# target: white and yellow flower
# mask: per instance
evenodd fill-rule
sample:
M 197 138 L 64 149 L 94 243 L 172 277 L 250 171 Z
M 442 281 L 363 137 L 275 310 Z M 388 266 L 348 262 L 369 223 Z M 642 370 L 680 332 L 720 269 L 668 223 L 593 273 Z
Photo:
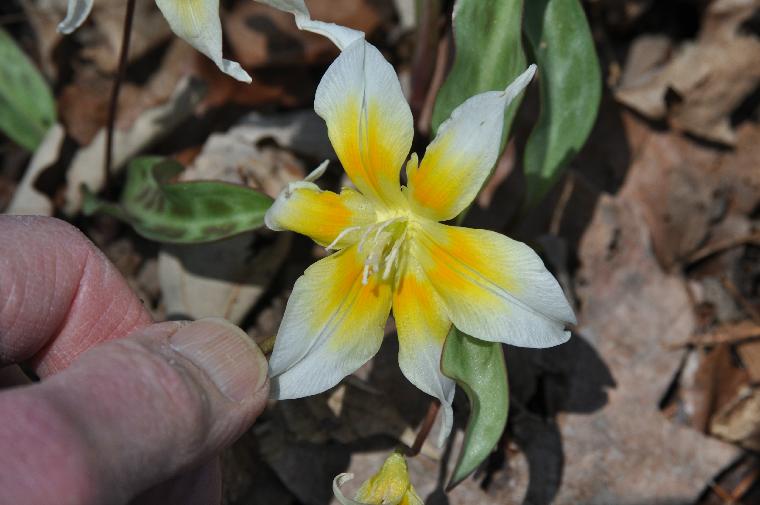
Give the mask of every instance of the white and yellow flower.
M 353 479 L 353 474 L 340 474 L 333 480 L 333 491 L 335 496 L 342 505 L 420 505 L 424 503 L 417 493 L 410 481 L 406 461 L 400 453 L 394 452 L 386 460 L 378 472 L 362 484 L 353 500 L 346 498 L 341 491 L 341 486 L 346 482 Z
M 252 79 L 242 68 L 239 63 L 222 58 L 222 30 L 219 12 L 219 0 L 155 0 L 174 33 L 186 41 L 199 51 L 208 57 L 225 73 L 242 82 L 250 83 Z M 68 0 L 68 5 L 66 17 L 58 26 L 58 31 L 64 34 L 69 34 L 79 27 L 89 15 L 95 0 Z
M 482 340 L 542 348 L 564 343 L 570 336 L 564 327 L 576 319 L 559 285 L 532 248 L 497 233 L 442 224 L 458 215 L 473 201 L 498 158 L 505 108 L 530 83 L 536 68 L 531 66 L 503 91 L 484 92 L 465 101 L 440 128 L 421 161 L 409 153 L 413 137 L 413 119 L 394 70 L 375 47 L 365 41 L 360 32 L 350 31 L 331 37 L 343 51 L 324 74 L 316 92 L 315 111 L 326 121 L 330 140 L 355 189 L 344 188 L 339 194 L 322 190 L 310 179 L 292 184 L 280 194 L 266 216 L 266 225 L 274 230 L 290 230 L 306 235 L 335 253 L 311 265 L 294 285 L 269 363 L 274 396 L 279 399 L 303 397 L 325 391 L 369 360 L 380 348 L 386 321 L 392 309 L 398 332 L 400 369 L 415 386 L 440 400 L 444 411 L 443 437 L 449 433 L 453 419 L 451 405 L 456 385 L 440 371 L 441 350 L 452 323 L 463 332 Z M 309 22 L 308 13 L 294 12 L 304 26 Z M 401 185 L 401 168 L 405 165 L 407 184 Z M 283 0 L 264 1 L 282 7 Z

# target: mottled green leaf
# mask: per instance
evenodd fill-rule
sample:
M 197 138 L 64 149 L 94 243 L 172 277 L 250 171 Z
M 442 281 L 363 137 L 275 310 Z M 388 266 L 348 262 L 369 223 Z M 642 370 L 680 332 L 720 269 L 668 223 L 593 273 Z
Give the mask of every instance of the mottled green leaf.
M 35 66 L 7 32 L 0 30 L 0 128 L 12 141 L 33 152 L 40 143 L 48 129 L 55 123 L 56 117 L 55 103 L 47 83 Z
M 456 0 L 453 11 L 453 20 L 455 47 L 456 54 L 452 68 L 437 95 L 432 117 L 432 125 L 433 133 L 448 118 L 453 110 L 467 99 L 482 92 L 503 89 L 526 68 L 526 60 L 522 45 L 522 32 L 521 28 L 523 4 L 522 0 Z M 506 111 L 503 139 L 507 138 L 513 118 L 521 100 L 515 100 Z
M 134 160 L 129 164 L 126 185 L 119 204 L 110 203 L 99 200 L 86 190 L 83 208 L 84 214 L 102 213 L 111 215 L 132 225 L 136 231 L 147 238 L 161 242 L 178 243 L 199 243 L 217 240 L 258 228 L 263 224 L 264 216 L 272 202 L 271 198 L 244 186 L 214 181 L 170 182 L 184 169 L 179 163 L 159 157 L 142 157 Z
M 556 181 L 567 164 L 578 152 L 586 140 L 595 122 L 601 95 L 601 76 L 592 36 L 583 9 L 579 0 L 533 0 L 525 4 L 525 31 L 539 70 L 541 109 L 538 121 L 527 142 L 524 159 L 527 188 L 526 206 L 536 205 Z
M 454 487 L 474 471 L 489 455 L 501 437 L 507 421 L 509 395 L 505 362 L 501 344 L 478 340 L 453 328 L 445 342 L 441 365 L 443 373 L 457 382 L 466 394 L 470 402 L 471 409 L 462 449 L 448 487 Z

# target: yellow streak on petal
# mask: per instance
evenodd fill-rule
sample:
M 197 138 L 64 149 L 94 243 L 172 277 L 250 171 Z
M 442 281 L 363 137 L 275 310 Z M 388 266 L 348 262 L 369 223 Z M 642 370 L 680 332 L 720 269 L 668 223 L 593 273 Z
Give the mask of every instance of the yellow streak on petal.
M 292 190 L 290 196 L 280 196 L 271 210 L 272 217 L 279 229 L 286 229 L 309 236 L 316 242 L 324 246 L 330 244 L 344 230 L 349 227 L 368 224 L 374 221 L 375 217 L 374 210 L 368 200 L 354 190 L 345 189 L 339 194 L 308 187 L 301 187 Z
M 204 0 L 175 0 L 177 11 L 182 24 L 185 37 L 197 37 L 203 29 L 203 25 L 209 22 L 205 19 L 201 19 L 197 16 L 205 12 L 202 7 Z
M 445 155 L 449 152 L 451 143 L 455 140 L 449 134 L 439 140 L 438 148 L 426 152 L 418 169 L 409 176 L 409 186 L 415 203 L 420 207 L 429 209 L 437 214 L 443 214 L 447 212 L 446 208 L 456 201 L 457 190 L 462 187 L 464 175 L 469 171 L 462 167 L 452 167 Z M 423 214 L 427 214 L 424 209 L 420 209 Z
M 332 334 L 328 344 L 330 349 L 339 352 L 351 347 L 353 341 L 364 337 L 364 330 L 368 325 L 383 329 L 388 318 L 391 302 L 391 288 L 388 282 L 377 282 L 377 276 L 371 276 L 366 285 L 362 284 L 362 273 L 364 266 L 358 255 L 354 245 L 351 249 L 346 251 L 338 257 L 332 277 L 325 280 L 323 296 L 319 303 L 319 310 L 313 314 L 311 325 L 320 328 L 328 326 L 333 329 L 330 333 Z
M 431 264 L 426 265 L 425 269 L 428 276 L 436 285 L 445 286 L 449 290 L 461 292 L 461 296 L 477 298 L 485 300 L 493 296 L 491 288 L 502 289 L 514 294 L 519 294 L 524 284 L 510 272 L 503 271 L 504 262 L 490 244 L 481 244 L 475 240 L 475 236 L 466 229 L 443 225 L 435 225 L 435 227 L 427 227 L 421 236 L 424 246 L 429 252 L 427 259 Z
M 419 272 L 413 272 L 407 271 L 400 279 L 394 294 L 393 305 L 394 315 L 398 329 L 398 335 L 401 347 L 414 348 L 418 346 L 425 345 L 432 341 L 442 345 L 445 340 L 450 324 L 437 298 L 429 281 Z
M 406 153 L 400 153 L 402 146 L 387 145 L 388 126 L 384 123 L 382 106 L 376 102 L 370 102 L 367 106 L 366 117 L 362 117 L 361 97 L 347 97 L 336 119 L 335 126 L 330 132 L 330 139 L 341 162 L 349 177 L 359 190 L 368 195 L 377 195 L 387 204 L 398 204 L 401 199 L 399 176 L 401 167 L 396 160 L 405 158 Z

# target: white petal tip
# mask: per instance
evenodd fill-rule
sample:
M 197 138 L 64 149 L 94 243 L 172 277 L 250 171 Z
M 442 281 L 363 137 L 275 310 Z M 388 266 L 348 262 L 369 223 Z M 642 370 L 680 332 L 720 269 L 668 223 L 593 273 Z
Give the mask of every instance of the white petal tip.
M 513 80 L 503 92 L 503 96 L 507 103 L 509 103 L 515 99 L 531 82 L 536 72 L 537 68 L 536 64 L 531 64 L 526 70 Z
M 273 231 L 282 231 L 277 228 L 271 215 L 270 214 L 271 208 L 270 206 L 270 210 L 266 211 L 264 219 L 265 225 L 269 229 Z
M 57 31 L 62 34 L 66 35 L 70 34 L 82 25 L 91 12 L 93 4 L 93 0 L 69 0 L 65 18 L 58 24 Z
M 57 25 L 57 30 L 59 34 L 65 35 L 69 35 L 82 25 L 87 16 L 83 16 L 79 18 L 70 18 L 68 17 L 62 21 Z
M 325 173 L 330 161 L 325 159 L 318 167 L 311 172 L 304 178 L 304 182 L 312 182 L 320 178 Z
M 333 483 L 333 492 L 335 497 L 341 505 L 365 505 L 348 498 L 343 494 L 340 488 L 347 482 L 354 478 L 354 474 L 350 473 L 341 473 L 334 478 Z
M 217 63 L 217 64 L 222 71 L 228 75 L 241 82 L 249 84 L 253 81 L 251 77 L 246 71 L 245 72 L 239 63 L 230 60 L 222 59 L 221 64 Z

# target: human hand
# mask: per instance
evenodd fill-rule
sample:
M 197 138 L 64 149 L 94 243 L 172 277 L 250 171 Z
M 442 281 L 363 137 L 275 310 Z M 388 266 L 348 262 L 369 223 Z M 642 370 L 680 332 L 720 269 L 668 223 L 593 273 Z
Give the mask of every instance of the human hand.
M 241 435 L 263 410 L 268 395 L 267 364 L 262 353 L 239 328 L 221 320 L 203 320 L 192 323 L 171 322 L 155 324 L 115 268 L 79 231 L 62 221 L 46 218 L 0 216 L 0 388 L 0 432 L 0 503 L 33 505 L 98 504 L 219 504 L 221 484 L 217 453 Z M 13 364 L 27 362 L 42 379 L 38 384 L 17 385 L 22 374 Z

